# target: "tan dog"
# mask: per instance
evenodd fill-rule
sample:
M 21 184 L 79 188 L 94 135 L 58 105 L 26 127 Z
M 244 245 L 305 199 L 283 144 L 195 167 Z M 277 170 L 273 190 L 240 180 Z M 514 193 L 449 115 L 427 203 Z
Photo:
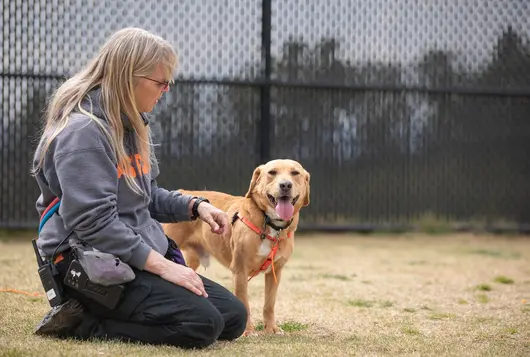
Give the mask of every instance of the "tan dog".
M 163 225 L 166 234 L 178 244 L 182 251 L 188 266 L 195 270 L 201 265 L 208 266 L 210 254 L 232 272 L 235 294 L 247 308 L 248 320 L 245 336 L 255 331 L 251 319 L 247 287 L 249 279 L 261 272 L 265 272 L 265 298 L 263 312 L 264 330 L 269 333 L 282 333 L 276 322 L 274 310 L 277 292 L 283 268 L 293 252 L 294 244 L 294 235 L 299 219 L 299 210 L 310 203 L 310 175 L 298 162 L 291 160 L 274 160 L 255 168 L 248 191 L 244 197 L 230 195 L 212 191 L 193 191 L 179 190 L 184 193 L 207 198 L 211 204 L 226 212 L 232 221 L 231 235 L 224 237 L 212 233 L 209 225 L 199 220 L 191 222 L 183 222 Z

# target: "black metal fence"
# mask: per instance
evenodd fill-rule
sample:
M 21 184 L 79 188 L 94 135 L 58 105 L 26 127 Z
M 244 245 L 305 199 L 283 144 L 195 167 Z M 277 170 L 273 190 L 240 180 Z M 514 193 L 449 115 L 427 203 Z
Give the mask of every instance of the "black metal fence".
M 46 97 L 61 81 L 85 63 L 112 32 L 127 25 L 149 29 L 172 41 L 180 56 L 180 72 L 175 85 L 155 111 L 154 128 L 161 145 L 157 151 L 163 170 L 160 183 L 168 188 L 212 189 L 240 195 L 246 191 L 254 166 L 271 158 L 292 158 L 300 161 L 312 174 L 312 200 L 301 221 L 305 228 L 346 227 L 355 228 L 421 224 L 430 217 L 439 221 L 482 226 L 513 226 L 522 228 L 530 219 L 530 4 L 521 0 L 501 0 L 428 2 L 419 0 L 295 1 L 248 0 L 168 1 L 31 1 L 4 0 L 1 5 L 0 70 L 0 228 L 37 226 L 34 204 L 39 192 L 28 171 Z

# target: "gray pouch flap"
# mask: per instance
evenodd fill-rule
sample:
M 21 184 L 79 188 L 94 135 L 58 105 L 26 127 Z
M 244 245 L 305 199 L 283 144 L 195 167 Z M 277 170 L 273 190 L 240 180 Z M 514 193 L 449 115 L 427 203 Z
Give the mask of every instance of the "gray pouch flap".
M 135 274 L 129 265 L 123 262 L 117 257 L 115 255 L 96 251 L 86 251 L 78 250 L 78 258 L 81 265 L 87 274 L 90 281 L 105 286 L 127 283 L 135 278 Z

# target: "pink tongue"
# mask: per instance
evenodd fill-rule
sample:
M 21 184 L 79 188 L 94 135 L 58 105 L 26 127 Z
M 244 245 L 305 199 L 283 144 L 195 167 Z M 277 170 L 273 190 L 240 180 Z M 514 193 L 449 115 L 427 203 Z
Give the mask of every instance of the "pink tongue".
M 290 220 L 293 215 L 294 211 L 294 206 L 288 201 L 290 200 L 279 200 L 279 201 L 275 209 L 276 209 L 276 213 L 280 216 L 280 218 L 286 221 Z

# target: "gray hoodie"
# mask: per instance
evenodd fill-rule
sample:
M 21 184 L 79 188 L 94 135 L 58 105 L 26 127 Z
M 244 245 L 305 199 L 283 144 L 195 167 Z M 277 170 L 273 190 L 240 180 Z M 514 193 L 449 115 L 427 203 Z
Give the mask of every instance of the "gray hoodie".
M 35 205 L 40 216 L 53 199 L 58 196 L 61 200 L 61 207 L 45 224 L 38 237 L 37 244 L 43 256 L 49 258 L 57 246 L 70 231 L 74 232 L 70 238 L 77 238 L 100 251 L 118 256 L 121 260 L 138 269 L 143 269 L 149 252 L 153 249 L 164 255 L 168 247 L 167 239 L 159 222 L 166 223 L 190 220 L 188 212 L 188 204 L 193 197 L 158 187 L 156 181 L 159 172 L 158 163 L 152 162 L 150 170 L 142 163 L 138 151 L 135 134 L 128 119 L 122 116 L 125 133 L 124 141 L 131 160 L 129 171 L 135 176 L 135 180 L 147 195 L 142 197 L 129 188 L 121 171 L 117 169 L 116 157 L 107 138 L 98 125 L 86 115 L 74 113 L 66 128 L 59 134 L 50 147 L 45 158 L 43 168 L 36 177 L 41 193 Z M 87 101 L 83 102 L 84 109 L 105 120 L 100 104 L 99 95 L 101 90 L 95 89 L 89 93 L 92 103 L 92 108 Z M 68 240 L 57 251 L 61 252 L 68 248 Z M 148 120 L 142 115 L 147 126 Z M 35 158 L 40 150 L 39 145 Z

